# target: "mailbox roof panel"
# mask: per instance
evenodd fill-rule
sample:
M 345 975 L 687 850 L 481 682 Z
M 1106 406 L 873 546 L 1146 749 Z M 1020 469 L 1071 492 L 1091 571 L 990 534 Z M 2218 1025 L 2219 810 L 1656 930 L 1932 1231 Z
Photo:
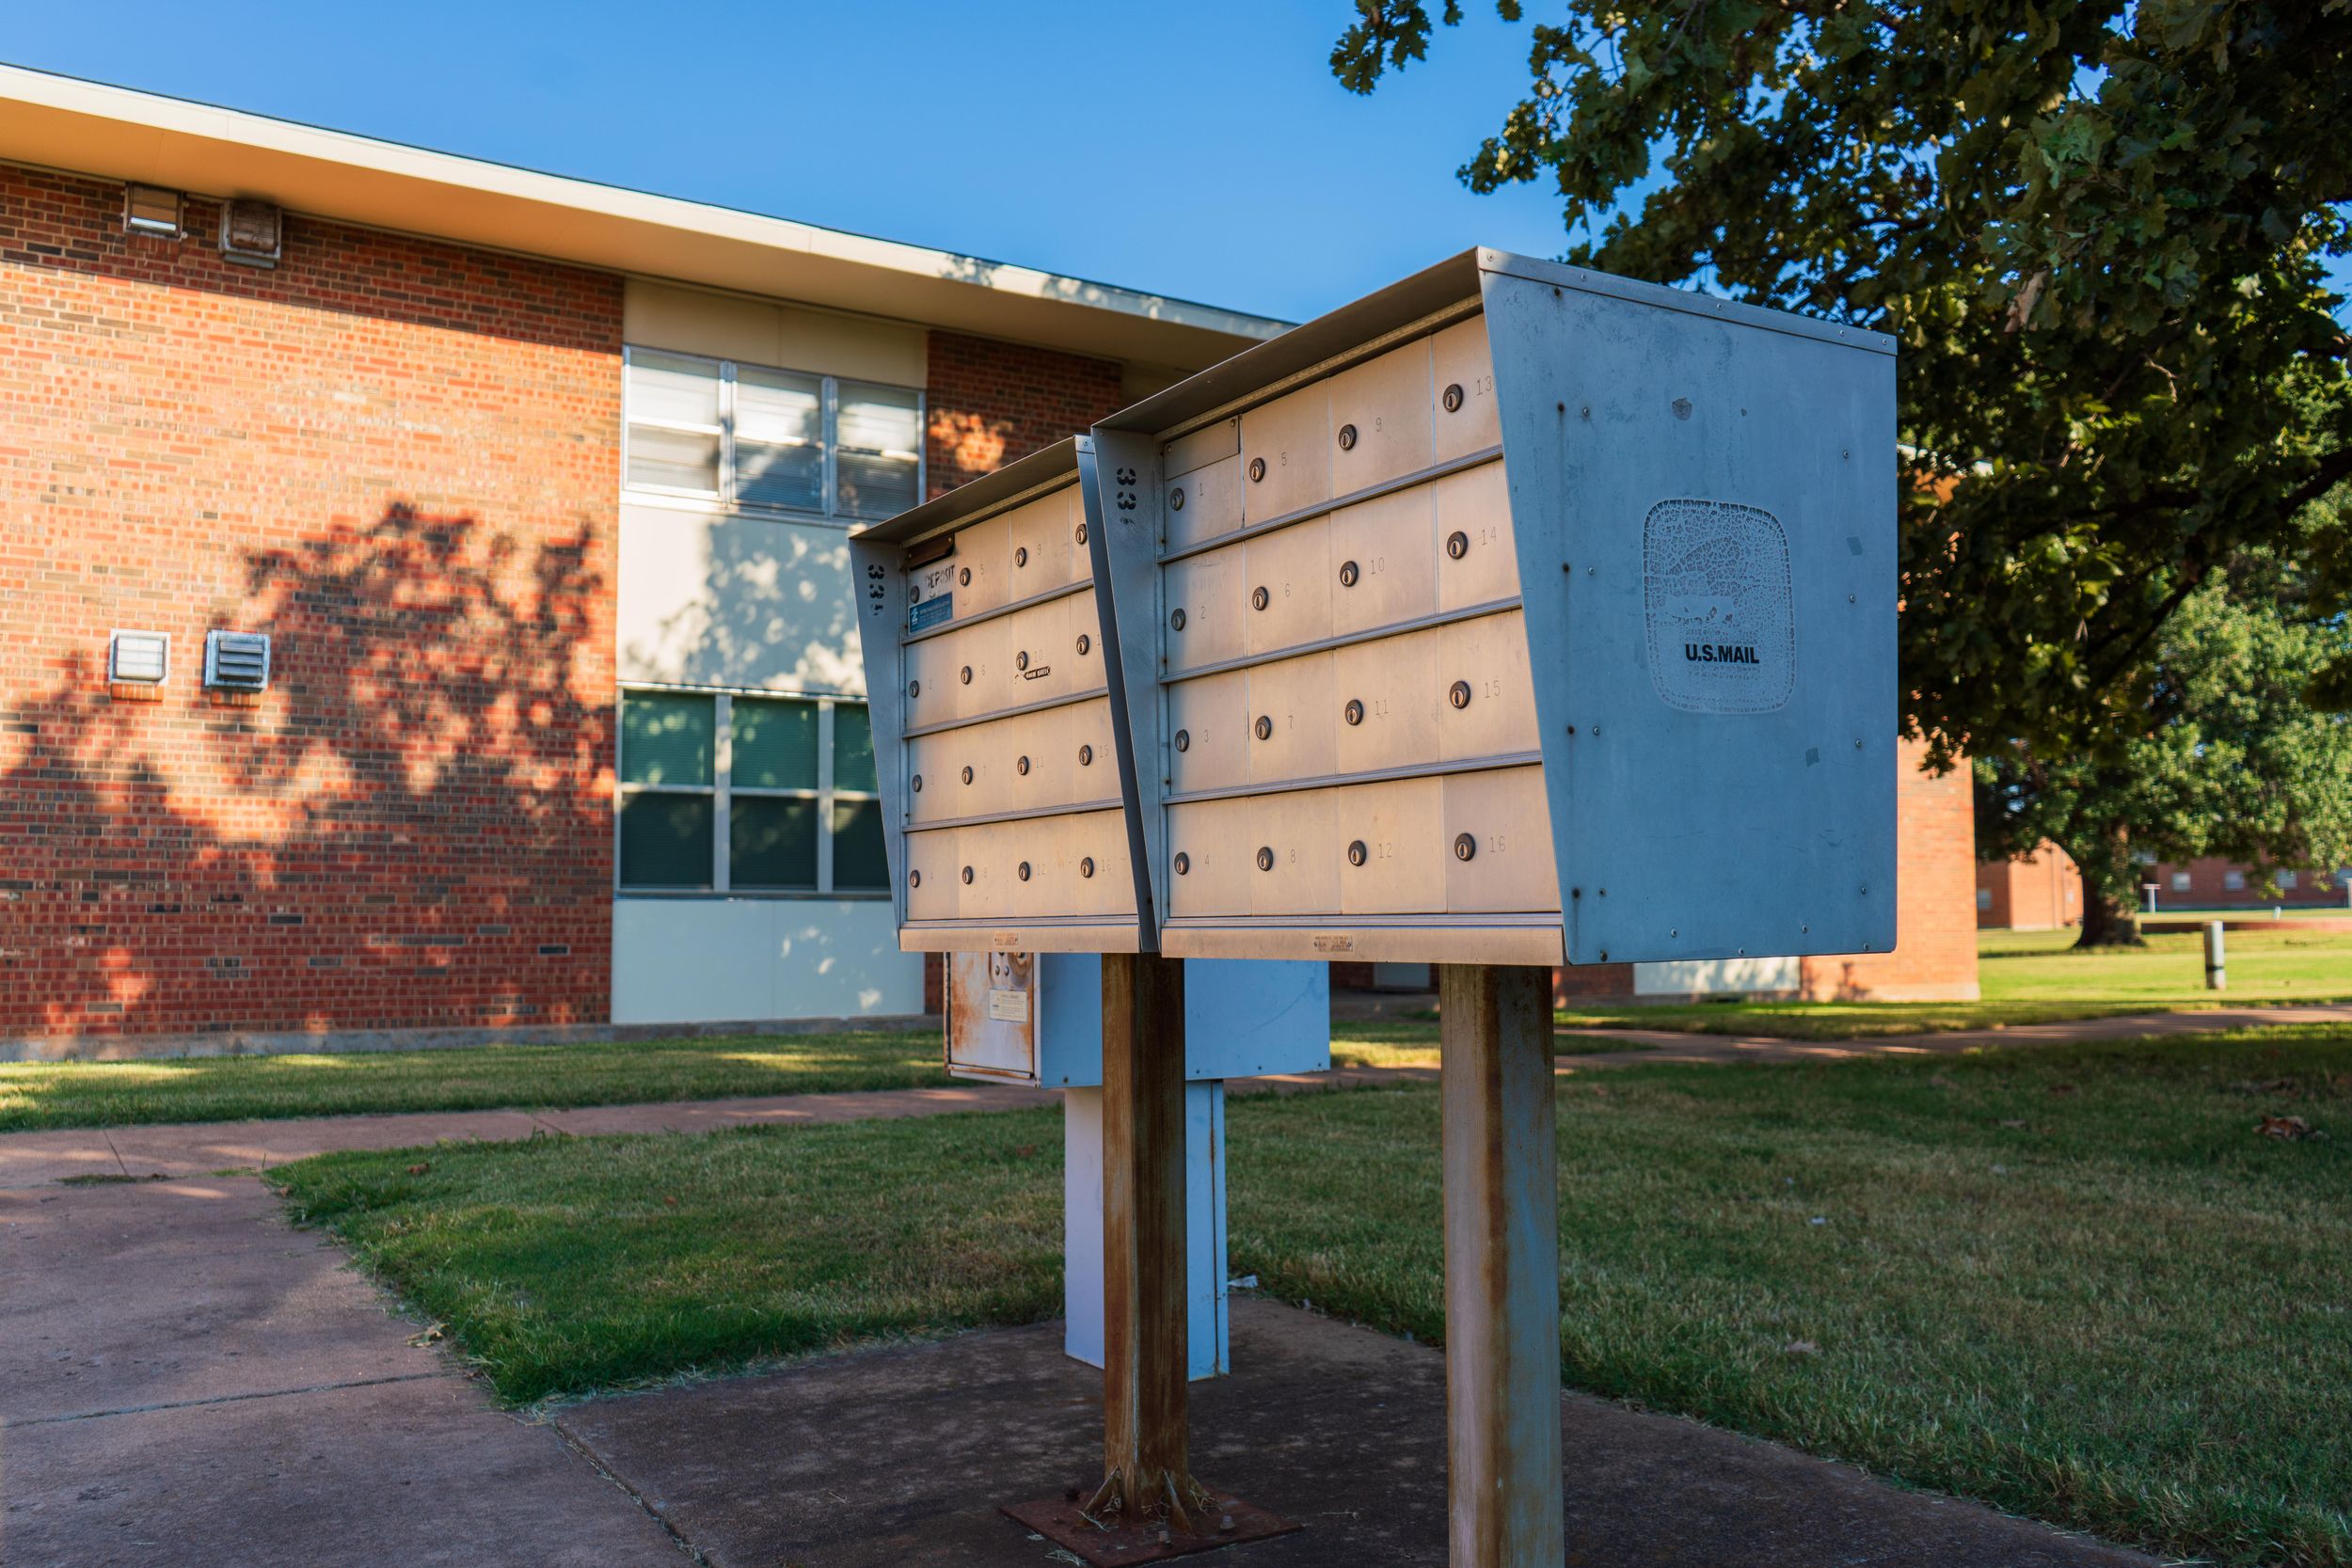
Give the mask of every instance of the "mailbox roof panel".
M 987 512 L 1002 509 L 1040 492 L 1074 482 L 1077 473 L 1079 437 L 1063 439 L 897 515 L 855 529 L 850 536 L 853 541 L 874 544 L 913 545 L 952 530 Z

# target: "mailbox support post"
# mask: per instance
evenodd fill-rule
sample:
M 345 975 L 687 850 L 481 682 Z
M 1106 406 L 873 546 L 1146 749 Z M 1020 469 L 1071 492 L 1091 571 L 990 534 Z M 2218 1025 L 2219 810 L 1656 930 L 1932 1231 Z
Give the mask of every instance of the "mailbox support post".
M 1565 1555 L 1560 1415 L 1559 1282 L 1550 974 L 1541 968 L 1444 964 L 1439 969 L 1450 1543 L 1453 1568 L 1555 1568 Z
M 1120 1511 L 1128 1521 L 1164 1517 L 1173 1528 L 1199 1534 L 1197 1513 L 1204 1499 L 1193 1481 L 1188 1465 L 1187 1245 L 1185 1190 L 1184 975 L 1181 961 L 1148 954 L 1104 954 L 1102 963 L 1105 1478 L 1088 1512 Z

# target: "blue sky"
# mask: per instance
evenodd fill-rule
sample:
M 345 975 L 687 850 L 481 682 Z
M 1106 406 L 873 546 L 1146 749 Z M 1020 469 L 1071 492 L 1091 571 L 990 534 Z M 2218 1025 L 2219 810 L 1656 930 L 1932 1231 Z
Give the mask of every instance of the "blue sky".
M 1556 198 L 1540 185 L 1478 198 L 1453 175 L 1524 88 L 1527 34 L 1473 2 L 1464 27 L 1437 29 L 1430 58 L 1358 99 L 1330 79 L 1327 55 L 1353 8 L 1343 0 L 1186 0 L 1181 4 L 803 3 L 508 5 L 413 0 L 397 8 L 119 0 L 105 7 L 19 7 L 0 42 L 12 62 L 516 165 L 780 215 L 1295 320 L 1311 316 L 1472 244 L 1552 255 L 1565 243 Z

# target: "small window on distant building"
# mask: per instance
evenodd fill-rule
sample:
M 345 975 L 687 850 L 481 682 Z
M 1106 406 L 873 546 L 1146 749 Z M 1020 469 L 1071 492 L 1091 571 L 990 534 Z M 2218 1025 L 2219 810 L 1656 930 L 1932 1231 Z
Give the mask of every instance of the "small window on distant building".
M 2337 871 L 2334 875 L 2334 880 L 2338 885 L 2343 886 L 2352 887 L 2352 868 L 2344 868 Z
M 2224 885 L 2226 890 L 2233 892 L 2243 891 L 2247 885 L 2245 874 L 2242 870 L 2233 868 L 2226 871 L 2224 875 Z
M 2281 870 L 2275 874 L 2276 884 L 2282 891 L 2294 891 L 2299 886 L 2299 874 L 2293 870 Z
M 1989 911 L 1993 906 L 1993 894 L 1991 889 L 1979 888 L 1976 892 L 1977 908 L 1980 911 Z
M 2170 880 L 2171 891 L 2178 893 L 2189 892 L 2191 885 L 2191 878 L 2189 873 L 2185 871 L 2177 871 L 2171 874 Z
M 624 483 L 632 492 L 713 501 L 739 511 L 865 519 L 890 516 L 919 503 L 924 488 L 924 399 L 922 391 L 633 346 L 627 350 Z

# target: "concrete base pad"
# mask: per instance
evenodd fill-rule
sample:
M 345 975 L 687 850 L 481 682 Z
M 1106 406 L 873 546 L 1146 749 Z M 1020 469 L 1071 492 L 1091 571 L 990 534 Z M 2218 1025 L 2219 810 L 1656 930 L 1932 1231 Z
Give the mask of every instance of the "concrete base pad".
M 559 1425 L 716 1567 L 788 1562 L 799 1568 L 1036 1567 L 1054 1547 L 1000 1514 L 998 1505 L 1093 1487 L 1101 1476 L 1101 1375 L 1062 1355 L 1057 1323 L 811 1361 L 784 1372 L 590 1402 L 562 1413 Z M 1569 1563 L 1807 1568 L 1933 1562 L 1944 1568 L 2147 1568 L 2152 1560 L 1947 1498 L 1896 1490 L 1850 1468 L 1693 1423 L 1568 1395 L 1562 1399 Z M 1264 1568 L 1446 1562 L 1444 1364 L 1439 1353 L 1261 1301 L 1237 1300 L 1232 1314 L 1233 1376 L 1193 1386 L 1192 1464 L 1197 1479 L 1305 1526 L 1299 1533 L 1221 1551 L 1215 1559 Z

